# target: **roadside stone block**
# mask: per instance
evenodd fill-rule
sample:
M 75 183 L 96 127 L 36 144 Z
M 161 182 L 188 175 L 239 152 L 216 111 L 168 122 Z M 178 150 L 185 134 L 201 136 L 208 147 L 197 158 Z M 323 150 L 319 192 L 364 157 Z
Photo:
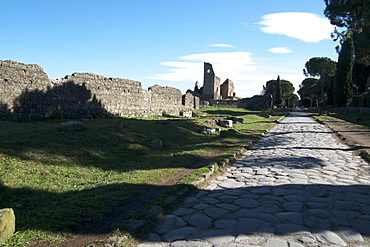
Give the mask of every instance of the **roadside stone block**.
M 15 217 L 13 209 L 9 208 L 4 208 L 6 209 L 0 209 L 0 243 L 2 243 L 5 239 L 10 237 L 14 234 L 15 230 Z

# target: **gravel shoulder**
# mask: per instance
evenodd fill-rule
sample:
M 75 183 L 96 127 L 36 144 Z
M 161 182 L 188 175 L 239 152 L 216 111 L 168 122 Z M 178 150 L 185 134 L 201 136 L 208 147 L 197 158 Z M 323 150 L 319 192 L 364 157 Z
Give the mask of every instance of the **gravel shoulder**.
M 324 124 L 336 134 L 340 138 L 342 142 L 353 148 L 353 150 L 358 152 L 365 151 L 370 151 L 370 129 L 353 124 L 340 119 L 322 116 L 316 116 L 315 118 L 319 120 L 320 123 Z

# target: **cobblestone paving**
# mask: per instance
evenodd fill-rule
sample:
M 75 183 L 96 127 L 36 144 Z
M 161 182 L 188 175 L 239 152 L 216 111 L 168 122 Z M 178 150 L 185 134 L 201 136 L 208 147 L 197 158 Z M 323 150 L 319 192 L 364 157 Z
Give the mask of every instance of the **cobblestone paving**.
M 234 247 L 260 246 L 267 247 L 338 246 L 370 246 L 370 186 L 369 165 L 351 151 L 349 147 L 341 143 L 331 135 L 326 127 L 313 121 L 303 111 L 295 110 L 292 114 L 274 128 L 257 144 L 240 159 L 224 174 L 210 181 L 209 185 L 194 196 L 186 199 L 181 207 L 168 215 L 156 231 L 150 234 L 148 241 L 138 245 L 142 247 L 149 246 L 192 246 L 209 247 L 213 246 Z

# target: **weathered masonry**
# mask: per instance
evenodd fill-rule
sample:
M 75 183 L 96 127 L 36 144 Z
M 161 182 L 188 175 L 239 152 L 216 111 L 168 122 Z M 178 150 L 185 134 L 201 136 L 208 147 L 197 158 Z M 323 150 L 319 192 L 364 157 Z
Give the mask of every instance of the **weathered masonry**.
M 110 78 L 90 73 L 76 73 L 65 76 L 63 79 L 51 80 L 39 65 L 31 64 L 25 64 L 12 61 L 0 61 L 0 119 L 32 120 L 53 117 L 80 117 L 103 116 L 110 115 L 131 117 L 157 115 L 167 114 L 172 115 L 181 115 L 194 109 L 199 107 L 199 98 L 190 94 L 183 95 L 179 89 L 168 87 L 162 87 L 157 85 L 149 87 L 147 91 L 143 89 L 141 82 L 131 80 L 115 78 Z
M 199 96 L 202 101 L 206 101 L 210 102 L 224 100 L 234 100 L 238 99 L 234 91 L 234 83 L 228 78 L 224 83 L 220 84 L 220 78 L 216 76 L 216 75 L 213 69 L 212 64 L 204 62 L 204 70 L 203 85 L 200 89 L 197 81 L 193 91 L 189 90 L 187 91 L 195 96 Z M 231 102 L 225 102 L 226 104 Z

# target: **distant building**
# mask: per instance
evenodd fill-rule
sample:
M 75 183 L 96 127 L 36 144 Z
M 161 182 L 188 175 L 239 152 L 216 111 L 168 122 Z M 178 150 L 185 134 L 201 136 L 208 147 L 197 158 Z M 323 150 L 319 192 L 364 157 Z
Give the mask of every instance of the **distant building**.
M 204 69 L 203 88 L 201 98 L 201 100 L 216 100 L 220 99 L 221 94 L 220 83 L 220 78 L 216 76 L 212 66 L 210 63 L 204 63 Z
M 221 86 L 221 98 L 224 99 L 234 99 L 235 95 L 234 88 L 234 83 L 229 79 L 227 79 Z
M 216 76 L 212 66 L 210 63 L 204 63 L 204 70 L 203 85 L 200 89 L 197 81 L 195 85 L 194 90 L 195 91 L 187 90 L 194 95 L 200 97 L 201 101 L 220 100 L 231 100 L 235 99 L 234 84 L 229 78 L 220 86 L 220 78 Z

